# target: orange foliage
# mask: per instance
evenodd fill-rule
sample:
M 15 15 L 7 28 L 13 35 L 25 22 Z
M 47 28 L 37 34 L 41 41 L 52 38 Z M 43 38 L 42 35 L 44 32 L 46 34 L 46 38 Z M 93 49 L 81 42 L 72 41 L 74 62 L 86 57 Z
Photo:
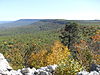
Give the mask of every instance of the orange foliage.
M 79 42 L 81 43 L 75 44 L 75 47 L 77 51 L 77 57 L 81 64 L 84 64 L 82 65 L 87 66 L 88 69 L 88 66 L 92 63 L 100 64 L 100 55 L 95 52 L 95 50 L 91 50 L 90 51 L 89 46 L 86 41 L 82 40 Z M 93 38 L 96 42 L 97 41 L 100 40 L 100 37 L 99 39 L 95 36 L 98 36 L 97 35 L 93 36 Z M 97 40 L 97 39 L 98 39 L 99 40 Z
M 87 70 L 92 62 L 92 52 L 93 51 L 89 50 L 88 45 L 86 42 L 87 41 L 81 40 L 79 44 L 75 44 L 76 50 L 77 50 L 77 54 L 76 54 L 78 59 L 82 65 L 86 66 Z
M 78 50 L 79 54 L 82 49 L 86 49 L 88 47 L 88 43 L 87 45 L 86 41 L 82 40 L 81 39 L 79 44 L 75 43 L 77 44 L 74 45 L 77 50 Z
M 99 41 L 100 41 L 100 35 L 99 34 L 95 34 L 97 35 L 92 36 L 92 38 L 94 42 Z
M 99 41 L 100 41 L 100 30 L 99 30 L 95 33 L 97 34 L 91 37 L 92 38 L 94 42 Z

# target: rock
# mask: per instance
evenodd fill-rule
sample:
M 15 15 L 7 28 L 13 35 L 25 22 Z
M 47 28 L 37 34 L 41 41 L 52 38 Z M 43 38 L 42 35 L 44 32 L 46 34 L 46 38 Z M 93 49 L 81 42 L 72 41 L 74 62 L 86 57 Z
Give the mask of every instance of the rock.
M 90 73 L 86 71 L 81 71 L 76 74 L 78 75 L 100 75 L 100 73 L 96 71 L 91 71 Z
M 100 70 L 100 65 L 92 64 L 90 68 L 90 71 L 95 71 L 99 72 Z
M 57 65 L 49 65 L 51 66 L 41 67 L 41 68 L 36 70 L 35 75 L 52 75 L 55 70 L 57 67 Z
M 39 70 L 35 70 L 37 71 L 33 74 L 38 75 L 51 75 L 53 74 L 44 70 L 38 69 Z
M 22 74 L 31 73 L 32 70 L 29 68 L 23 68 L 21 71 Z
M 4 72 L 0 72 L 1 75 L 11 75 L 9 71 L 2 71 Z
M 21 73 L 26 74 L 24 73 L 29 73 L 30 72 L 30 68 L 23 68 L 21 71 Z
M 19 69 L 16 71 L 21 73 L 21 69 Z
M 34 74 L 36 75 L 40 75 L 40 72 L 45 71 L 41 69 L 37 69 Z
M 41 67 L 40 70 L 44 70 L 44 71 L 48 69 L 48 67 Z
M 48 72 L 44 71 L 42 71 L 41 70 L 40 75 L 48 75 Z
M 79 75 L 100 75 L 100 65 L 92 64 L 90 68 L 90 73 L 86 71 L 81 71 L 76 74 Z
M 4 57 L 3 54 L 0 53 L 0 75 L 53 75 L 53 73 L 57 67 L 57 65 L 52 65 L 44 67 L 40 67 L 42 68 L 36 70 L 33 66 L 32 70 L 31 68 L 26 68 L 15 70 L 12 69 L 12 68 Z
M 1 73 L 5 72 L 5 74 L 7 70 L 8 71 L 12 70 L 12 68 L 7 61 L 3 55 L 3 54 L 0 53 L 0 73 Z
M 50 71 L 48 72 L 52 72 L 55 71 L 55 70 L 57 67 L 58 66 L 54 64 L 54 65 L 47 66 L 48 69 L 46 69 Z
M 86 71 L 81 71 L 76 74 L 78 75 L 88 75 L 90 73 Z
M 21 75 L 23 74 L 19 71 L 11 70 L 10 73 L 10 75 Z
M 29 69 L 31 68 L 23 68 L 21 71 L 22 74 L 27 75 L 35 75 L 33 74 L 37 71 L 36 70 L 35 68 Z
M 33 67 L 32 70 L 34 72 L 37 70 Z
M 96 71 L 92 71 L 87 75 L 100 75 L 100 73 Z

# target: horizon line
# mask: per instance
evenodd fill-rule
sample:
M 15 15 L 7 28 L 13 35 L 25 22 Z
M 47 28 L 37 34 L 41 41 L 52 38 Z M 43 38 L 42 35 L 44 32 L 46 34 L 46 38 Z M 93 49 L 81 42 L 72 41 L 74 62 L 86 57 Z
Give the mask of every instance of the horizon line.
M 57 18 L 20 18 L 20 19 L 8 20 L 0 20 L 1 21 L 15 21 L 23 19 L 32 19 L 30 20 L 35 19 L 57 19 Z M 62 21 L 63 20 L 100 20 L 100 19 L 67 19 L 61 18 Z M 60 20 L 60 18 L 58 18 L 58 20 Z

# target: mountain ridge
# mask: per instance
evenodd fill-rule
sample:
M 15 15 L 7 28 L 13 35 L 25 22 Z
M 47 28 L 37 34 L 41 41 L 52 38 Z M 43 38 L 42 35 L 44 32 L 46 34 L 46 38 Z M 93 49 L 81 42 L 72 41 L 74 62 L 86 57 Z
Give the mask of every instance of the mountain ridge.
M 20 20 L 12 21 L 11 23 L 7 22 L 9 23 L 4 23 L 0 24 L 0 29 L 5 29 L 13 27 L 23 26 L 28 25 L 35 22 L 39 21 L 41 19 L 18 19 Z

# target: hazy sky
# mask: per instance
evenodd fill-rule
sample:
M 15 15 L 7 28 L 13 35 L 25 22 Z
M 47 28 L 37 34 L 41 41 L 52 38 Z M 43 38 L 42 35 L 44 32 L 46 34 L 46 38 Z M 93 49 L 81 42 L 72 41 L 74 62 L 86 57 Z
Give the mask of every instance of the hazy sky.
M 11 20 L 24 19 L 28 18 L 29 19 L 100 19 L 100 0 L 0 0 L 0 19 L 1 21 L 6 20 Z

